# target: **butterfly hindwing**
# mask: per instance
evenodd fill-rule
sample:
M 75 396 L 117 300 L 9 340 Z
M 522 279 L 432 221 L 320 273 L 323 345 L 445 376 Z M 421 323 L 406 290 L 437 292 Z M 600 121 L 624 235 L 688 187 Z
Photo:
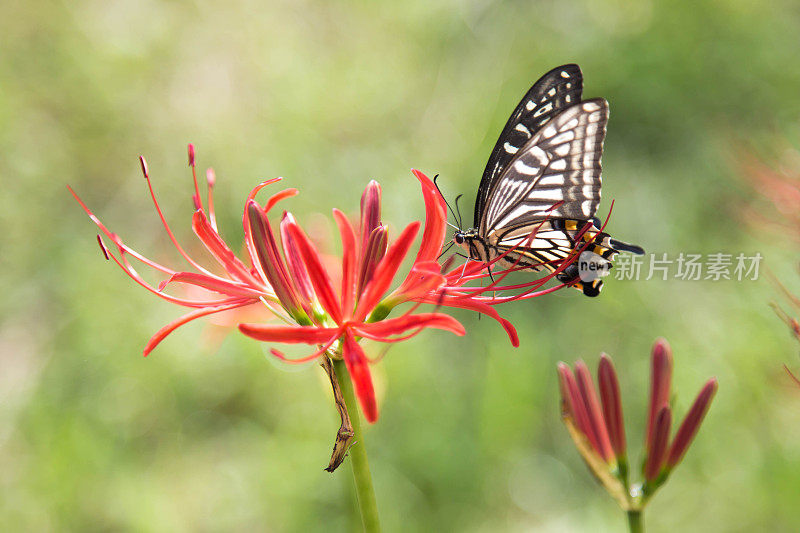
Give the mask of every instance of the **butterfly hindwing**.
M 486 165 L 478 190 L 475 206 L 475 226 L 477 227 L 492 185 L 500 176 L 521 147 L 545 124 L 562 109 L 581 100 L 583 78 L 578 65 L 568 64 L 556 68 L 543 75 L 531 88 L 519 103 L 504 127 Z
M 588 220 L 595 214 L 600 200 L 602 147 L 608 118 L 608 102 L 599 98 L 580 102 L 563 109 L 545 125 L 517 152 L 504 171 L 492 184 L 486 197 L 485 205 L 479 219 L 479 232 L 486 239 L 496 242 L 500 232 L 507 228 L 523 225 L 533 227 L 546 217 Z
M 529 225 L 521 225 L 515 228 L 505 229 L 499 237 L 495 246 L 499 254 L 507 253 L 509 263 L 515 263 L 519 266 L 527 266 L 535 270 L 539 270 L 541 265 L 548 266 L 549 270 L 554 270 L 559 262 L 567 258 L 574 246 L 574 231 L 572 234 L 556 224 L 563 221 L 550 221 L 538 224 L 533 228 Z M 534 230 L 535 234 L 531 235 Z

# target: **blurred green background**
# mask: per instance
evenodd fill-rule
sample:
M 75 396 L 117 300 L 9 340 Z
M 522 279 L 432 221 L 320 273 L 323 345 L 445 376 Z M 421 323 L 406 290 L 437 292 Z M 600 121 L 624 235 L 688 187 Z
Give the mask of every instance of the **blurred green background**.
M 5 530 L 268 531 L 354 531 L 349 467 L 330 475 L 324 470 L 338 423 L 321 369 L 276 364 L 260 344 L 200 322 L 183 327 L 145 360 L 140 351 L 152 333 L 182 312 L 142 290 L 100 256 L 92 226 L 65 190 L 69 182 L 112 229 L 149 257 L 180 265 L 150 205 L 136 156 L 146 154 L 160 200 L 181 241 L 194 248 L 185 143 L 196 143 L 199 165 L 217 169 L 217 208 L 223 235 L 238 247 L 244 196 L 260 179 L 281 175 L 302 194 L 287 204 L 305 225 L 336 207 L 354 213 L 366 181 L 377 178 L 384 187 L 384 218 L 396 228 L 424 215 L 412 167 L 441 176 L 447 196 L 465 193 L 465 219 L 490 149 L 513 107 L 535 79 L 555 65 L 577 61 L 585 74 L 585 97 L 604 96 L 612 110 L 605 150 L 603 215 L 616 199 L 610 232 L 659 253 L 757 253 L 797 293 L 796 250 L 788 237 L 752 228 L 739 216 L 745 205 L 768 211 L 741 177 L 739 156 L 750 149 L 769 162 L 800 141 L 798 38 L 800 11 L 795 1 L 502 2 L 145 1 L 5 2 L 0 4 L 0 222 L 0 493 L 0 522 Z M 461 339 L 434 330 L 393 348 L 374 370 L 381 398 L 381 418 L 366 434 L 380 511 L 387 531 L 621 531 L 625 518 L 587 472 L 559 419 L 555 362 L 584 358 L 594 370 L 601 350 L 613 356 L 620 374 L 630 446 L 638 463 L 648 386 L 648 352 L 656 336 L 667 337 L 674 347 L 677 415 L 681 416 L 707 377 L 718 376 L 720 390 L 693 448 L 645 514 L 651 531 L 795 531 L 800 529 L 800 395 L 780 368 L 784 361 L 798 368 L 797 346 L 767 304 L 780 297 L 763 275 L 758 282 L 608 281 L 602 296 L 591 300 L 572 290 L 502 308 L 520 331 L 522 346 L 514 350 L 497 324 L 468 312 L 456 313 L 469 332 Z

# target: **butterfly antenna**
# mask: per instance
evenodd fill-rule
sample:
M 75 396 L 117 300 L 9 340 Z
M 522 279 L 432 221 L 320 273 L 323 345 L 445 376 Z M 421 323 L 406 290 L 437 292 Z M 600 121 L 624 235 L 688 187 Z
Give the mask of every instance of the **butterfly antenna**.
M 464 195 L 460 194 L 456 197 L 455 201 L 455 205 L 457 214 L 457 219 L 459 227 L 463 227 L 463 223 L 461 217 L 458 203 L 459 199 Z
M 450 250 L 455 243 L 452 240 L 444 249 L 437 258 L 437 261 Z
M 433 179 L 434 184 L 437 190 L 444 201 L 454 219 L 458 222 L 459 226 L 458 227 L 454 226 L 448 222 L 448 224 L 455 229 L 461 229 L 461 223 L 459 219 L 456 215 L 456 211 L 453 210 L 452 206 L 448 203 L 437 182 L 439 175 L 440 174 L 436 174 Z

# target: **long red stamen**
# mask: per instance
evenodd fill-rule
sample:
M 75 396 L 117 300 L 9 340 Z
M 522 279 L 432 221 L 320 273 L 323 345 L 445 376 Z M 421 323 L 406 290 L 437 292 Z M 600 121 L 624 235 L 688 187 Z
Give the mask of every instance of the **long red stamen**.
M 159 218 L 169 238 L 181 256 L 192 266 L 207 275 L 215 275 L 203 267 L 190 257 L 179 244 L 170 227 L 157 200 L 144 157 L 140 155 L 140 162 L 145 180 L 146 181 L 150 196 Z
M 204 210 L 199 188 L 196 169 L 195 158 L 195 149 L 193 144 L 189 143 L 187 148 L 188 154 L 188 163 L 191 169 L 193 180 L 195 192 L 193 198 L 197 209 Z
M 102 233 L 116 245 L 130 255 L 145 264 L 168 275 L 172 275 L 175 271 L 143 256 L 128 246 L 114 233 L 109 230 L 99 219 L 84 203 L 71 187 L 67 185 L 68 190 L 87 214 L 92 222 L 100 229 Z
M 150 292 L 169 302 L 188 307 L 200 307 L 224 305 L 232 302 L 239 301 L 241 297 L 218 300 L 213 300 L 209 301 L 182 299 L 166 294 L 146 282 L 130 264 L 125 257 L 125 250 L 119 247 L 120 255 L 119 259 L 112 253 L 108 251 L 109 257 L 132 279 L 138 284 Z

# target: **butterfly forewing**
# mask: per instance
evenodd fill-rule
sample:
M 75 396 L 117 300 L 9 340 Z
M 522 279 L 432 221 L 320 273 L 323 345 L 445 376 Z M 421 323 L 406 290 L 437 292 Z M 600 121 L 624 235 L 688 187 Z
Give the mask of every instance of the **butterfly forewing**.
M 479 223 L 479 233 L 491 243 L 497 243 L 501 234 L 511 227 L 526 226 L 531 230 L 546 217 L 588 220 L 595 214 L 600 200 L 602 147 L 608 118 L 608 103 L 603 99 L 592 99 L 571 105 L 558 113 L 519 149 L 504 171 L 489 189 Z
M 581 100 L 582 88 L 582 75 L 578 65 L 568 64 L 556 68 L 547 73 L 537 81 L 519 103 L 507 122 L 491 154 L 481 180 L 475 204 L 475 225 L 477 228 L 491 188 L 519 151 L 538 131 L 546 123 L 562 109 Z

